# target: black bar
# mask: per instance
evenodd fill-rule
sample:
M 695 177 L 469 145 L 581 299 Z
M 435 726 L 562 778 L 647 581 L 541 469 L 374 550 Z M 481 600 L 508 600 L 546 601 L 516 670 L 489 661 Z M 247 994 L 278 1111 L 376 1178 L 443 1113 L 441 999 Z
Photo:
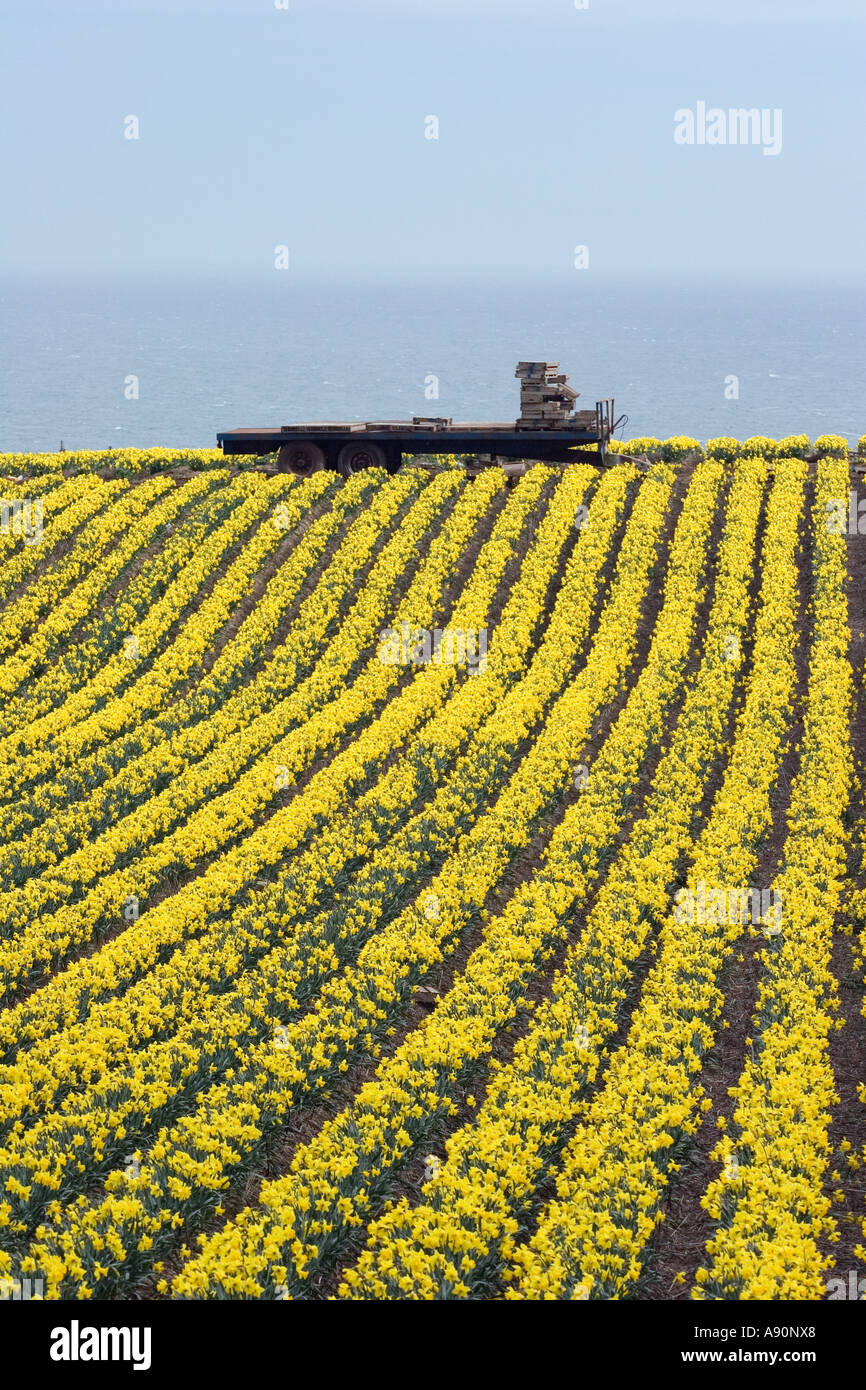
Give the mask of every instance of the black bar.
M 822 1386 L 856 1381 L 856 1367 L 862 1360 L 862 1317 L 853 1303 L 662 1302 L 651 1300 L 520 1304 L 495 1301 L 432 1308 L 419 1303 L 360 1305 L 316 1299 L 296 1302 L 25 1302 L 2 1304 L 6 1347 L 16 1347 L 16 1380 L 38 1372 L 39 1383 L 96 1382 L 169 1385 L 188 1377 L 194 1384 L 230 1385 L 261 1378 L 282 1380 L 275 1368 L 291 1360 L 293 1348 L 324 1345 L 323 1364 L 330 1382 L 346 1369 L 357 1379 L 381 1366 L 382 1349 L 406 1334 L 416 1349 L 436 1338 L 460 1337 L 461 1365 L 483 1348 L 485 1381 L 490 1383 L 495 1351 L 543 1337 L 544 1357 L 550 1360 L 558 1337 L 566 1343 L 560 1350 L 577 1359 L 569 1382 L 582 1383 L 581 1367 L 594 1366 L 592 1379 L 618 1386 L 628 1376 L 668 1385 L 671 1378 L 699 1386 L 714 1368 L 733 1373 L 737 1385 L 757 1371 L 753 1384 L 785 1386 L 792 1371 Z M 117 1329 L 104 1346 L 129 1354 L 103 1357 L 101 1328 Z M 386 1384 L 400 1373 L 386 1374 Z

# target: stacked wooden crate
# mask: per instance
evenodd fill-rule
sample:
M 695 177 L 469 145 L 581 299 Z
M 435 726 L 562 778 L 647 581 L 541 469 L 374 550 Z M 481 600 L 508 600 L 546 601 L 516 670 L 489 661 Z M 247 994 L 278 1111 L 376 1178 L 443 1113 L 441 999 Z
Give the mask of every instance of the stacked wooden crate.
M 568 377 L 564 374 L 558 374 L 558 363 L 538 362 L 519 362 L 514 375 L 521 381 L 520 415 L 516 422 L 517 429 L 552 429 L 568 427 L 573 421 L 574 402 L 580 394 L 567 384 Z

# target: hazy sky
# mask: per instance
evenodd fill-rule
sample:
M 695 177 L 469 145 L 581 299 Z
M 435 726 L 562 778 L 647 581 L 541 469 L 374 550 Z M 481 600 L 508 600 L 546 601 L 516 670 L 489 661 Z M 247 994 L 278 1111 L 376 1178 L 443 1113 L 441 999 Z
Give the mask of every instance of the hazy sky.
M 293 0 L 284 11 L 271 0 L 0 0 L 0 121 L 4 198 L 0 251 L 2 266 L 66 277 L 104 268 L 126 275 L 218 273 L 240 278 L 272 271 L 276 245 L 286 245 L 296 275 L 548 275 L 572 268 L 575 245 L 588 246 L 590 268 L 601 277 L 864 277 L 865 7 L 862 0 L 802 4 L 785 0 L 590 0 L 586 11 L 565 0 Z M 673 113 L 707 107 L 781 110 L 781 153 L 767 156 L 760 144 L 676 144 Z M 139 139 L 124 138 L 126 117 L 138 117 Z M 438 119 L 438 139 L 425 138 L 431 115 Z

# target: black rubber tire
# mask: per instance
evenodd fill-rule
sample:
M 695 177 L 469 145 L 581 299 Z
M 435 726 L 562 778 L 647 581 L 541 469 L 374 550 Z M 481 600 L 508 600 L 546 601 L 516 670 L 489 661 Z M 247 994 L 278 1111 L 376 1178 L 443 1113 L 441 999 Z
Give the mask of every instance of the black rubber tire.
M 277 460 L 278 471 L 293 473 L 297 476 L 305 477 L 319 471 L 326 466 L 325 453 L 318 445 L 306 443 L 287 443 L 280 448 Z
M 365 468 L 382 468 L 390 472 L 386 450 L 381 446 L 374 443 L 360 441 L 342 446 L 338 456 L 337 463 L 338 471 L 345 477 L 349 477 Z

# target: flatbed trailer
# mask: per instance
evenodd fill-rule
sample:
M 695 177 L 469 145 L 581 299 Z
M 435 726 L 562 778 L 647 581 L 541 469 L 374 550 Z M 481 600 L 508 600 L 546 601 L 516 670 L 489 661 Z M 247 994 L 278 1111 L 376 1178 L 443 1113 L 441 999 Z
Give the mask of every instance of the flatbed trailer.
M 399 469 L 403 454 L 464 454 L 483 467 L 484 461 L 531 460 L 562 463 L 605 462 L 608 444 L 616 424 L 613 397 L 597 401 L 594 410 L 575 410 L 572 404 L 578 393 L 566 385 L 567 377 L 555 375 L 556 363 L 520 363 L 515 374 L 521 378 L 521 419 L 504 422 L 454 422 L 447 417 L 417 416 L 411 420 L 325 421 L 270 427 L 245 427 L 217 433 L 217 441 L 225 455 L 277 455 L 277 468 L 304 476 L 322 468 L 335 469 L 347 477 L 363 468 L 380 467 L 392 473 Z

